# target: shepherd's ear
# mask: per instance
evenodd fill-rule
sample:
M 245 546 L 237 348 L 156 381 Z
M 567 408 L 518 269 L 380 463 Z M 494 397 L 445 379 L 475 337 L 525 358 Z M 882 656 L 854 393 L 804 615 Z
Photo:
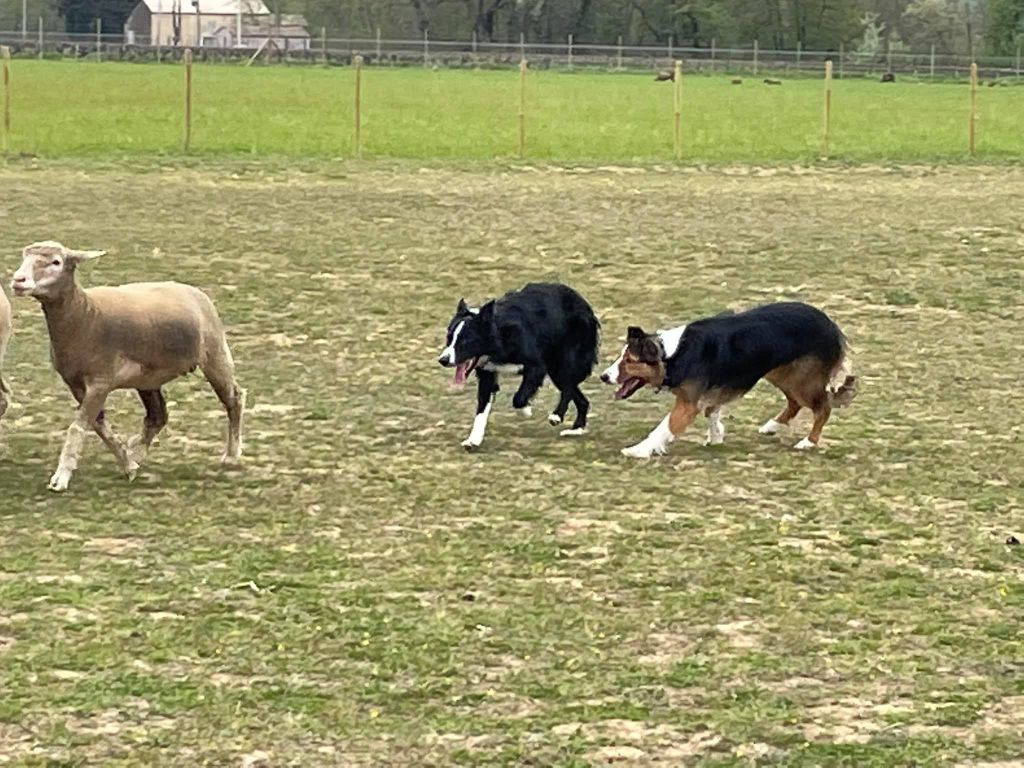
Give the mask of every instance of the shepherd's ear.
M 642 341 L 647 335 L 640 327 L 630 326 L 627 330 L 627 343 L 632 344 Z
M 495 302 L 492 300 L 482 305 L 479 310 L 478 315 L 480 319 L 487 321 L 491 320 L 493 318 Z
M 468 306 L 466 303 L 464 298 L 460 298 L 456 310 L 456 314 L 462 314 L 468 311 Z
M 660 346 L 653 338 L 647 337 L 642 343 L 640 349 L 640 358 L 642 362 L 653 364 L 661 361 L 662 351 Z
M 98 258 L 105 255 L 107 251 L 99 250 L 81 250 L 65 249 L 64 254 L 65 260 L 76 264 L 84 261 Z

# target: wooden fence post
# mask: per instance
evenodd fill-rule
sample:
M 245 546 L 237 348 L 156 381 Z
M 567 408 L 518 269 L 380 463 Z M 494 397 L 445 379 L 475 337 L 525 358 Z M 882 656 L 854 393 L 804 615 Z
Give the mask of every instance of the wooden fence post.
M 192 65 L 193 57 L 191 49 L 186 49 L 183 58 L 185 70 L 185 126 L 184 149 L 186 153 L 190 151 L 191 144 L 192 124 Z
M 520 78 L 520 95 L 518 117 L 518 153 L 521 160 L 525 157 L 525 114 L 527 60 L 522 58 L 519 66 Z
M 673 46 L 674 40 L 674 35 L 670 34 L 668 38 L 668 57 L 670 61 L 674 58 Z
M 354 136 L 353 153 L 357 159 L 361 159 L 362 155 L 361 130 L 361 81 L 363 62 L 363 58 L 360 54 L 354 57 L 355 77 L 354 116 Z
M 759 42 L 756 38 L 754 42 L 753 57 L 753 75 L 757 77 L 758 71 L 759 47 Z
M 473 54 L 477 54 L 478 42 L 478 34 L 475 28 L 472 32 L 472 38 L 471 49 Z
M 839 62 L 839 79 L 843 79 L 844 75 L 845 43 L 840 43 Z
M 830 148 L 830 130 L 831 108 L 833 64 L 831 60 L 825 61 L 825 91 L 823 133 L 823 148 L 822 153 L 823 159 L 828 159 Z
M 972 158 L 975 154 L 976 148 L 976 116 L 977 78 L 978 69 L 976 63 L 972 63 L 970 71 L 970 103 L 969 126 L 969 151 Z
M 320 37 L 321 59 L 322 63 L 325 67 L 328 63 L 326 37 L 326 27 L 322 25 Z
M 41 60 L 43 59 L 44 42 L 44 22 L 43 17 L 40 16 L 38 22 L 38 43 L 37 58 Z
M 935 73 L 935 47 L 932 43 L 930 51 L 930 66 L 929 64 L 930 79 L 934 81 Z
M 568 46 L 567 50 L 568 62 L 567 66 L 569 71 L 573 71 L 573 34 L 569 32 L 568 39 Z
M 1021 75 L 1021 46 L 1022 45 L 1018 44 L 1016 50 L 1016 64 L 1015 68 L 1016 72 L 1016 76 L 1019 78 Z
M 428 30 L 424 28 L 423 37 L 423 43 L 424 47 L 423 52 L 423 63 L 424 67 L 429 66 L 429 43 Z
M 0 46 L 0 68 L 2 68 L 3 104 L 2 137 L 0 137 L 0 150 L 5 156 L 9 151 L 9 135 L 11 130 L 10 81 L 10 49 L 6 46 Z
M 674 64 L 674 80 L 673 87 L 674 101 L 674 118 L 673 127 L 674 149 L 674 160 L 681 160 L 682 147 L 681 126 L 682 76 L 682 60 L 676 60 Z
M 102 62 L 102 53 L 101 49 L 102 43 L 101 39 L 102 23 L 102 19 L 96 18 L 96 28 L 97 62 Z
M 623 36 L 619 34 L 617 44 L 617 71 L 621 71 L 623 68 Z
M 716 38 L 713 37 L 711 41 L 711 53 L 710 68 L 713 73 L 715 71 L 716 51 Z
M 376 55 L 375 62 L 379 67 L 382 57 L 382 40 L 381 29 L 378 25 L 376 28 Z M 474 34 L 474 42 L 475 40 L 475 32 Z M 474 44 L 474 51 L 475 49 L 475 42 Z

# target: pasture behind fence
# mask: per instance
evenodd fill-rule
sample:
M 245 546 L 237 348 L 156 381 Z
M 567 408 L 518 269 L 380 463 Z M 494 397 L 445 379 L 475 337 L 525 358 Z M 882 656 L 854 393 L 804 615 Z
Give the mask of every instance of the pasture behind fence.
M 225 47 L 199 46 L 192 49 L 195 60 L 203 63 L 248 60 L 258 51 L 267 63 L 351 65 L 357 55 L 363 56 L 364 66 L 434 66 L 448 68 L 501 67 L 516 68 L 525 57 L 533 69 L 630 71 L 670 68 L 675 60 L 682 60 L 687 72 L 757 74 L 769 72 L 792 76 L 801 73 L 818 76 L 826 59 L 833 62 L 838 80 L 848 76 L 875 76 L 884 72 L 921 77 L 967 77 L 972 63 L 978 64 L 980 77 L 1022 77 L 1021 46 L 1011 56 L 975 56 L 970 53 L 940 53 L 934 44 L 927 50 L 865 52 L 847 49 L 844 44 L 833 50 L 765 49 L 756 38 L 745 46 L 721 47 L 713 39 L 708 47 L 685 47 L 674 44 L 671 38 L 663 45 L 627 45 L 620 34 L 616 44 L 584 43 L 569 35 L 563 43 L 538 43 L 525 40 L 500 42 L 477 40 L 459 41 L 431 39 L 427 32 L 418 40 L 382 38 L 379 28 L 373 38 L 330 37 L 324 27 L 298 47 L 260 51 L 260 46 Z M 97 61 L 180 61 L 185 48 L 140 37 L 104 32 L 98 19 L 93 33 L 44 32 L 44 20 L 39 18 L 37 36 L 19 30 L 0 31 L 0 44 L 9 45 L 15 58 L 23 57 L 83 59 Z
M 670 72 L 673 92 L 671 113 L 665 113 L 666 134 L 672 136 L 672 156 L 677 161 L 682 159 L 684 146 L 684 60 L 676 59 Z M 518 67 L 518 93 L 514 132 L 517 137 L 515 153 L 521 159 L 528 158 L 527 134 L 529 119 L 529 68 L 527 58 L 521 58 Z M 364 146 L 363 124 L 364 98 L 364 71 L 364 56 L 356 55 L 353 64 L 354 77 L 353 130 L 351 157 L 362 158 Z M 832 153 L 833 85 L 834 62 L 827 58 L 822 65 L 824 80 L 824 94 L 819 157 L 827 160 Z M 182 56 L 184 75 L 184 103 L 182 148 L 187 153 L 193 150 L 193 50 L 185 49 Z M 12 85 L 10 49 L 4 45 L 0 50 L 2 54 L 3 80 L 3 151 L 6 155 L 14 149 L 11 145 L 11 128 L 12 114 L 11 101 Z M 975 156 L 977 149 L 977 112 L 979 69 L 975 63 L 969 66 L 969 95 L 967 104 L 966 151 L 969 156 Z M 373 102 L 373 75 L 367 81 L 371 106 Z M 770 85 L 780 85 L 783 81 L 767 78 L 763 82 Z M 733 84 L 742 82 L 734 79 Z

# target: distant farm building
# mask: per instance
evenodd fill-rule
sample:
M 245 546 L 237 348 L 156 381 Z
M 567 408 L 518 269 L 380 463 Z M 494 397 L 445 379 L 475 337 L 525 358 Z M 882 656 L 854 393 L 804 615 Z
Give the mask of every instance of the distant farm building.
M 192 47 L 205 46 L 223 48 L 235 47 L 256 48 L 268 43 L 280 49 L 309 49 L 310 38 L 304 17 L 294 15 L 281 15 L 280 20 L 271 12 L 262 0 L 141 0 L 127 19 L 125 26 L 125 37 L 131 43 L 170 46 L 178 45 Z

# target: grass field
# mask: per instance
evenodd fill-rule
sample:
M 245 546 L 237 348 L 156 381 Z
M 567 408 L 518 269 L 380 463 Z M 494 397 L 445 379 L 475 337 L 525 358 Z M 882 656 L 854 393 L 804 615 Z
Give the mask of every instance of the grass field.
M 181 152 L 183 131 L 183 74 L 181 66 L 19 61 L 13 62 L 13 150 L 47 157 L 174 154 Z M 198 154 L 267 155 L 328 158 L 352 156 L 354 73 L 349 69 L 195 66 L 195 118 L 193 148 Z M 368 70 L 364 74 L 363 141 L 366 157 L 478 160 L 513 156 L 517 150 L 518 73 L 507 71 Z M 526 111 L 527 157 L 556 161 L 639 162 L 664 161 L 672 158 L 672 84 L 655 83 L 649 74 L 583 74 L 536 72 L 529 74 Z M 799 78 L 771 88 L 748 76 L 740 87 L 723 77 L 685 77 L 683 114 L 684 160 L 716 163 L 810 161 L 821 153 L 823 82 Z M 880 83 L 861 80 L 835 81 L 832 157 L 840 162 L 961 160 L 967 157 L 968 89 L 964 83 Z M 989 159 L 1019 159 L 1024 149 L 1019 128 L 1024 118 L 1024 90 L 1018 87 L 980 89 L 977 156 Z
M 0 763 L 19 765 L 477 765 L 539 766 L 630 765 L 1018 766 L 1024 717 L 1021 647 L 1024 549 L 1003 543 L 1012 532 L 1023 537 L 1024 417 L 1019 409 L 1024 171 L 1017 169 L 802 171 L 461 171 L 341 166 L 314 173 L 263 164 L 135 172 L 85 163 L 0 169 L 4 283 L 24 243 L 47 236 L 112 252 L 81 272 L 87 285 L 175 277 L 205 287 L 221 308 L 249 398 L 244 468 L 219 468 L 223 421 L 216 399 L 198 378 L 170 387 L 171 424 L 136 483 L 128 485 L 93 438 L 68 495 L 45 491 L 71 411 L 71 399 L 49 364 L 42 314 L 32 300 L 15 301 L 17 331 L 6 370 L 17 400 L 0 430 Z M 629 322 L 653 327 L 771 299 L 800 298 L 826 307 L 851 337 L 863 386 L 859 399 L 825 428 L 826 449 L 808 456 L 790 449 L 808 423 L 774 439 L 755 432 L 781 399 L 764 386 L 730 409 L 725 447 L 702 448 L 702 424 L 660 460 L 634 463 L 618 454 L 662 418 L 669 401 L 648 392 L 620 405 L 594 380 L 585 387 L 594 404 L 591 433 L 581 441 L 560 440 L 542 418 L 554 395 L 544 387 L 532 422 L 513 417 L 506 386 L 480 454 L 462 452 L 475 398 L 453 392 L 435 360 L 451 310 L 461 294 L 478 300 L 535 279 L 563 279 L 581 289 L 603 317 L 607 361 Z M 141 408 L 123 392 L 106 411 L 124 433 L 137 427 Z

